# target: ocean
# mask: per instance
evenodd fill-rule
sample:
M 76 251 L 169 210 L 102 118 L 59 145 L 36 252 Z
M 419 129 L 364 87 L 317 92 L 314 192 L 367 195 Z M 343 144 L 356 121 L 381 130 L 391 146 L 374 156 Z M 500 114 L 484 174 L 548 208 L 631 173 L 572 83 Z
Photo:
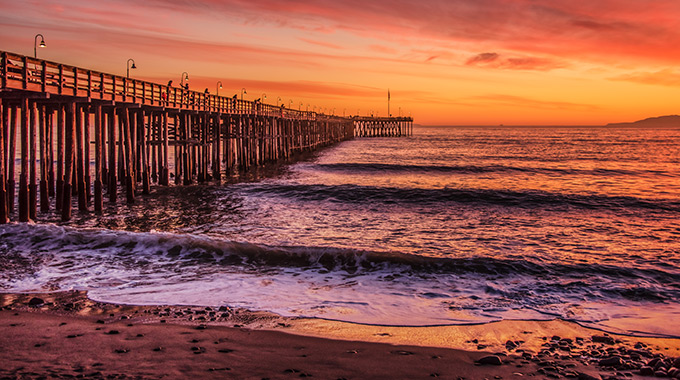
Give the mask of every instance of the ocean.
M 139 196 L 135 204 L 106 205 L 103 217 L 75 213 L 72 223 L 61 225 L 56 214 L 47 215 L 47 223 L 0 225 L 0 292 L 39 292 L 75 289 L 86 290 L 94 300 L 131 304 L 230 306 L 269 311 L 286 316 L 316 317 L 366 324 L 410 326 L 473 324 L 514 319 L 546 320 L 559 318 L 606 331 L 629 334 L 680 337 L 680 312 L 680 129 L 624 129 L 585 127 L 416 127 L 411 138 L 360 138 L 330 147 L 304 160 L 237 183 L 166 188 L 156 187 L 152 196 Z

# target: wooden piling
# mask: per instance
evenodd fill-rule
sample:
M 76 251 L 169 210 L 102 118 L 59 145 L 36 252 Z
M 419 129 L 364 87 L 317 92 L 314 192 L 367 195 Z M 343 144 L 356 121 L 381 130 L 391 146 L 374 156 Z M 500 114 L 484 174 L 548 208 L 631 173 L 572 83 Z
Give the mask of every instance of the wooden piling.
M 168 114 L 166 110 L 163 113 L 163 169 L 162 173 L 163 181 L 163 185 L 169 186 L 169 155 L 168 157 L 169 151 L 169 131 Z
M 64 174 L 62 194 L 62 221 L 67 221 L 71 219 L 72 213 L 72 180 L 74 168 L 76 121 L 77 106 L 75 102 L 70 102 L 66 107 L 66 113 L 64 154 Z
M 123 154 L 125 165 L 123 169 L 123 174 L 125 178 L 126 198 L 128 203 L 134 203 L 135 198 L 134 191 L 135 184 L 134 163 L 132 159 L 132 145 L 130 109 L 124 107 L 121 111 L 122 126 L 124 134 L 121 138 L 121 142 L 123 142 L 124 149 Z
M 109 114 L 107 126 L 108 132 L 108 140 L 109 146 L 108 151 L 109 155 L 108 164 L 108 188 L 109 200 L 112 204 L 116 202 L 117 198 L 116 151 L 116 140 L 117 118 L 117 113 L 114 107 L 112 108 Z
M 48 141 L 47 134 L 46 108 L 43 104 L 39 109 L 39 113 L 40 155 L 40 207 L 41 213 L 45 213 L 49 211 L 48 175 L 48 160 L 47 145 Z
M 29 155 L 30 153 L 29 162 L 29 220 L 36 220 L 37 216 L 37 178 L 36 174 L 37 170 L 37 120 L 38 114 L 36 101 L 28 103 L 30 104 L 29 115 L 29 138 L 30 140 Z
M 9 121 L 8 106 L 4 100 L 5 99 L 0 98 L 0 105 L 2 118 L 0 126 L 0 224 L 5 224 L 9 222 L 9 214 L 7 204 L 8 202 L 6 190 L 6 174 L 7 158 L 6 151 L 7 131 L 9 127 Z
M 137 124 L 138 147 L 139 151 L 138 157 L 140 158 L 142 187 L 142 193 L 146 195 L 150 193 L 150 183 L 149 162 L 147 154 L 147 144 L 145 130 L 144 126 L 145 122 L 144 110 L 140 110 L 138 113 Z M 151 123 L 149 123 L 148 129 L 152 129 Z
M 91 124 L 91 107 L 88 103 L 84 108 L 85 113 L 84 120 L 83 140 L 84 140 L 83 150 L 84 164 L 84 171 L 83 175 L 86 209 L 92 197 L 91 190 L 91 181 L 90 156 L 91 138 L 90 134 Z
M 95 170 L 94 193 L 94 208 L 95 212 L 102 212 L 103 208 L 102 179 L 102 170 L 103 136 L 103 112 L 101 103 L 100 104 L 95 105 L 95 123 L 94 127 L 95 141 Z
M 21 168 L 19 182 L 19 195 L 18 204 L 19 222 L 29 222 L 29 201 L 28 186 L 29 156 L 29 144 L 28 131 L 29 119 L 29 102 L 28 98 L 22 98 L 21 103 Z
M 55 208 L 62 211 L 64 180 L 64 153 L 65 143 L 64 139 L 66 124 L 66 109 L 64 105 L 60 104 L 58 110 L 57 135 L 57 165 L 56 188 L 55 195 L 56 193 Z
M 45 144 L 46 148 L 46 157 L 47 177 L 48 197 L 55 197 L 55 180 L 56 182 L 54 167 L 54 148 L 55 150 L 54 141 L 54 113 L 51 107 L 46 110 L 46 140 Z
M 84 143 L 83 133 L 84 125 L 84 119 L 89 117 L 88 113 L 86 110 L 87 106 L 77 106 L 76 111 L 75 147 L 76 160 L 75 167 L 76 173 L 73 186 L 77 188 L 78 204 L 78 209 L 81 211 L 87 211 L 87 202 L 86 198 L 87 196 L 85 188 L 85 166 Z

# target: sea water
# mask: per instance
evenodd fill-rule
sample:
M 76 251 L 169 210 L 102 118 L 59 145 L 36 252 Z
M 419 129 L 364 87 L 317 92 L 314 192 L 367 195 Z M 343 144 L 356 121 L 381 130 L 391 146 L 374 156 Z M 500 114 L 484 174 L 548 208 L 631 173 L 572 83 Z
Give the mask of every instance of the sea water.
M 76 213 L 72 222 L 61 226 L 55 213 L 46 217 L 54 223 L 0 225 L 0 292 L 40 292 L 72 289 L 87 290 L 93 299 L 118 303 L 229 306 L 271 311 L 286 316 L 319 317 L 360 323 L 409 326 L 481 323 L 506 319 L 564 319 L 608 331 L 643 335 L 680 336 L 680 177 L 680 129 L 620 129 L 588 127 L 420 127 L 408 138 L 362 138 L 340 143 L 298 163 L 279 168 L 274 175 L 235 184 L 156 188 L 152 196 L 139 196 L 135 204 L 106 205 L 103 217 Z

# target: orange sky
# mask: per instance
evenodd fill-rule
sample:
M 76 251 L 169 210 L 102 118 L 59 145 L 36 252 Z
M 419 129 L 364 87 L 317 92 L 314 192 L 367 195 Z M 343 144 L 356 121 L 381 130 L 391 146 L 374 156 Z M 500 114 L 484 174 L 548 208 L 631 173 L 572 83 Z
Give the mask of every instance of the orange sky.
M 418 123 L 432 125 L 488 125 L 505 124 L 594 125 L 680 113 L 680 0 L 596 0 L 592 1 L 554 0 L 429 0 L 320 1 L 226 0 L 68 0 L 0 0 L 0 49 L 32 56 L 35 33 L 43 33 L 48 48 L 38 50 L 38 57 L 125 76 L 127 58 L 133 58 L 138 68 L 130 73 L 133 77 L 163 83 L 171 79 L 179 84 L 181 72 L 188 72 L 192 89 L 215 91 L 217 80 L 224 84 L 221 94 L 231 96 L 245 87 L 248 100 L 267 94 L 267 103 L 275 104 L 279 96 L 285 104 L 341 114 L 387 114 L 387 88 L 392 92 L 392 115 L 411 113 Z

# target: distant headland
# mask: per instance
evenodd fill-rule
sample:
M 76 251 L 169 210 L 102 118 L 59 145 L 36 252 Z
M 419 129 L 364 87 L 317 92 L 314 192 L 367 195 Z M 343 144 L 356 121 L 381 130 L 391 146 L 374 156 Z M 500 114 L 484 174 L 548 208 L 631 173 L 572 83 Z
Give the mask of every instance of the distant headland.
M 605 126 L 608 127 L 680 127 L 680 115 L 669 115 L 665 116 L 653 117 L 633 122 L 614 123 L 610 123 Z

